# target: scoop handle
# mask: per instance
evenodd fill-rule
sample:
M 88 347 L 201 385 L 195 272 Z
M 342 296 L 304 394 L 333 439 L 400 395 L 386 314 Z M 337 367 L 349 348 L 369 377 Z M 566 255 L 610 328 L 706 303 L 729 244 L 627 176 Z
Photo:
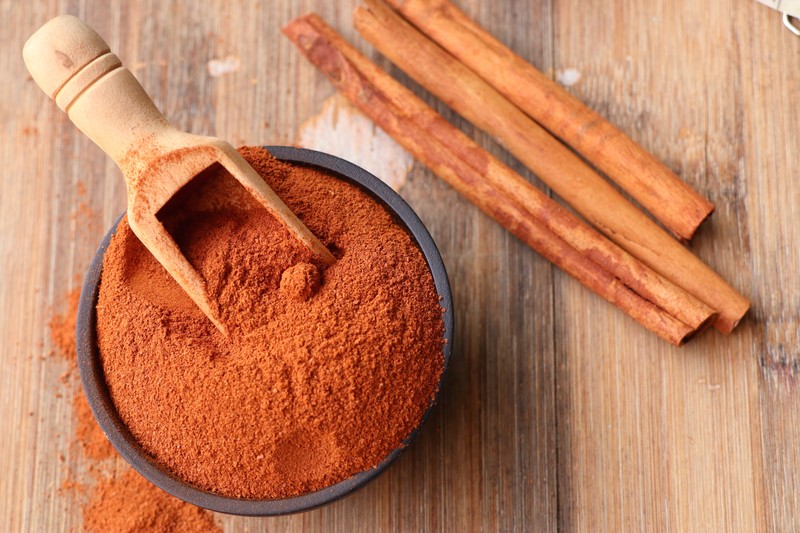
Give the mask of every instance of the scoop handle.
M 35 82 L 66 112 L 73 123 L 117 163 L 127 175 L 126 168 L 132 165 L 131 159 L 145 159 L 143 145 L 150 146 L 167 131 L 173 130 L 134 76 L 111 51 L 107 43 L 91 28 L 77 17 L 62 15 L 47 22 L 29 38 L 23 49 L 24 61 Z

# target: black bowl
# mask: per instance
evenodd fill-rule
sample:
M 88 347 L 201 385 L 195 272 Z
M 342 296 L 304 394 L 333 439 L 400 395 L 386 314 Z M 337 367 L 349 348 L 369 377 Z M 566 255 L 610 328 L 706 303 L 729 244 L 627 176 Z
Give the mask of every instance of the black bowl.
M 84 281 L 79 306 L 77 326 L 78 363 L 84 390 L 97 421 L 111 443 L 127 462 L 147 479 L 171 495 L 203 508 L 230 514 L 261 516 L 286 514 L 304 511 L 326 504 L 350 494 L 381 474 L 413 440 L 435 404 L 435 398 L 419 424 L 399 449 L 394 450 L 375 468 L 361 472 L 341 482 L 318 491 L 295 497 L 275 500 L 257 500 L 237 499 L 198 489 L 171 474 L 144 451 L 121 420 L 108 391 L 97 347 L 95 326 L 97 302 L 103 257 L 112 236 L 116 229 L 116 225 L 106 235 L 95 256 Z M 420 248 L 429 266 L 444 311 L 445 341 L 443 346 L 444 368 L 439 385 L 441 389 L 449 361 L 453 337 L 453 313 L 450 286 L 440 254 L 430 235 L 418 217 L 400 196 L 373 175 L 359 167 L 337 157 L 311 150 L 281 146 L 267 146 L 268 150 L 278 159 L 292 163 L 314 166 L 331 172 L 346 181 L 357 185 L 393 214 L 396 222 L 406 229 Z

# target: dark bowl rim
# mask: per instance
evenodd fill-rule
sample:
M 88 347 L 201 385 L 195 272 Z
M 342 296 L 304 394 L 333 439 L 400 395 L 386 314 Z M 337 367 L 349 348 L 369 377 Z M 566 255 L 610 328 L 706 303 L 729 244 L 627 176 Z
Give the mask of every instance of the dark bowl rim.
M 113 446 L 132 467 L 152 483 L 173 496 L 197 506 L 222 513 L 250 516 L 273 516 L 301 512 L 325 505 L 352 493 L 380 475 L 416 437 L 437 402 L 447 372 L 453 341 L 454 314 L 449 280 L 438 248 L 420 219 L 407 203 L 393 190 L 375 176 L 358 166 L 336 156 L 308 149 L 286 146 L 263 146 L 278 159 L 295 164 L 310 165 L 332 172 L 342 179 L 358 186 L 387 208 L 414 239 L 422 252 L 429 267 L 441 302 L 445 331 L 443 348 L 444 366 L 436 394 L 420 422 L 400 447 L 394 450 L 376 467 L 359 473 L 332 486 L 304 495 L 279 500 L 252 500 L 232 498 L 195 488 L 160 467 L 157 462 L 144 452 L 121 420 L 110 397 L 97 351 L 96 334 L 94 327 L 103 257 L 122 215 L 108 232 L 98 249 L 85 277 L 80 298 L 76 331 L 79 370 L 84 391 L 96 420 Z

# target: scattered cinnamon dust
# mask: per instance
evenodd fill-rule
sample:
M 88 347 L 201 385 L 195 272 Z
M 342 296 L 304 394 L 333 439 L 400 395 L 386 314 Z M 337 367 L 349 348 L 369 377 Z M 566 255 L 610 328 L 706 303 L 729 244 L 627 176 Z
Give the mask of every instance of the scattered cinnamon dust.
M 128 469 L 121 476 L 100 481 L 93 489 L 91 499 L 84 509 L 84 530 L 93 533 L 137 533 L 141 532 L 158 533 L 170 533 L 175 532 L 188 533 L 221 532 L 211 513 L 175 498 L 157 488 L 132 469 Z
M 66 296 L 66 311 L 62 314 L 57 314 L 52 317 L 49 324 L 51 340 L 56 348 L 53 353 L 68 362 L 68 370 L 61 374 L 60 381 L 65 384 L 69 383 L 77 368 L 76 326 L 80 293 L 80 289 L 73 289 Z M 81 391 L 77 391 L 73 398 L 73 410 L 77 419 L 76 434 L 76 441 L 80 444 L 87 458 L 99 460 L 113 457 L 116 452 L 95 420 L 85 396 Z
M 75 209 L 70 215 L 69 220 L 80 225 L 89 233 L 98 233 L 101 228 L 100 223 L 101 218 L 99 212 L 93 208 L 90 202 L 84 201 L 79 201 Z
M 81 391 L 73 396 L 73 407 L 74 413 L 77 419 L 76 434 L 77 441 L 80 445 L 86 457 L 93 460 L 102 460 L 113 457 L 117 454 L 95 419 L 85 395 Z
M 143 448 L 172 473 L 201 489 L 241 498 L 284 498 L 320 489 L 375 466 L 409 436 L 434 398 L 443 367 L 443 330 L 442 311 L 429 269 L 414 241 L 379 204 L 358 188 L 319 170 L 280 163 L 262 148 L 244 148 L 239 151 L 293 211 L 339 259 L 333 266 L 324 267 L 221 168 L 213 168 L 194 180 L 158 214 L 192 265 L 203 277 L 229 331 L 227 339 L 218 332 L 136 238 L 123 218 L 105 255 L 98 307 L 98 343 L 109 391 L 121 417 Z M 201 201 L 205 194 L 225 201 Z
M 50 337 L 55 349 L 52 353 L 68 362 L 69 368 L 68 372 L 77 368 L 76 329 L 78 307 L 80 296 L 80 289 L 74 289 L 69 291 L 64 299 L 66 304 L 66 310 L 61 314 L 54 314 L 49 323 Z
M 86 484 L 80 482 L 75 479 L 72 472 L 69 472 L 68 476 L 64 480 L 61 485 L 59 489 L 59 493 L 63 494 L 64 493 L 83 494 L 86 492 L 87 488 Z

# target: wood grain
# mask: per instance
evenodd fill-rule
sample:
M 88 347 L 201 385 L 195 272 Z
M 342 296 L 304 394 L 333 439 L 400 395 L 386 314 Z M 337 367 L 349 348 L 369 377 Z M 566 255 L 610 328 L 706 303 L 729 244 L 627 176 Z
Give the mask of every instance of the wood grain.
M 796 389 L 800 367 L 800 253 L 800 196 L 797 110 L 800 105 L 799 39 L 786 32 L 775 12 L 745 0 L 700 3 L 689 0 L 657 0 L 645 3 L 564 0 L 489 2 L 459 0 L 460 7 L 502 41 L 551 76 L 572 67 L 582 75 L 570 90 L 646 147 L 718 205 L 710 225 L 699 233 L 691 248 L 753 301 L 753 312 L 730 338 L 711 332 L 682 349 L 673 349 L 539 258 L 424 169 L 415 167 L 400 191 L 424 220 L 442 251 L 454 289 L 457 335 L 452 367 L 442 401 L 419 439 L 383 477 L 348 499 L 306 514 L 270 519 L 217 516 L 226 531 L 353 531 L 706 530 L 791 531 L 800 527 L 800 400 Z M 0 433 L 0 520 L 4 531 L 80 531 L 79 501 L 58 490 L 71 469 L 76 479 L 88 479 L 88 463 L 73 445 L 72 387 L 59 379 L 67 364 L 49 354 L 47 322 L 68 289 L 77 285 L 102 235 L 124 208 L 124 186 L 119 171 L 27 78 L 21 56 L 23 41 L 42 23 L 60 13 L 76 14 L 98 29 L 176 127 L 242 144 L 291 144 L 302 121 L 319 112 L 334 89 L 278 34 L 281 24 L 313 9 L 364 51 L 377 57 L 354 32 L 349 17 L 355 2 L 113 2 L 66 0 L 22 3 L 0 0 L 0 20 L 7 31 L 0 45 L 0 157 L 6 166 L 0 187 L 0 414 L 7 430 Z M 505 162 L 534 181 L 509 155 L 379 59 L 380 63 Z M 239 56 L 239 70 L 213 79 L 205 68 L 209 59 Z

